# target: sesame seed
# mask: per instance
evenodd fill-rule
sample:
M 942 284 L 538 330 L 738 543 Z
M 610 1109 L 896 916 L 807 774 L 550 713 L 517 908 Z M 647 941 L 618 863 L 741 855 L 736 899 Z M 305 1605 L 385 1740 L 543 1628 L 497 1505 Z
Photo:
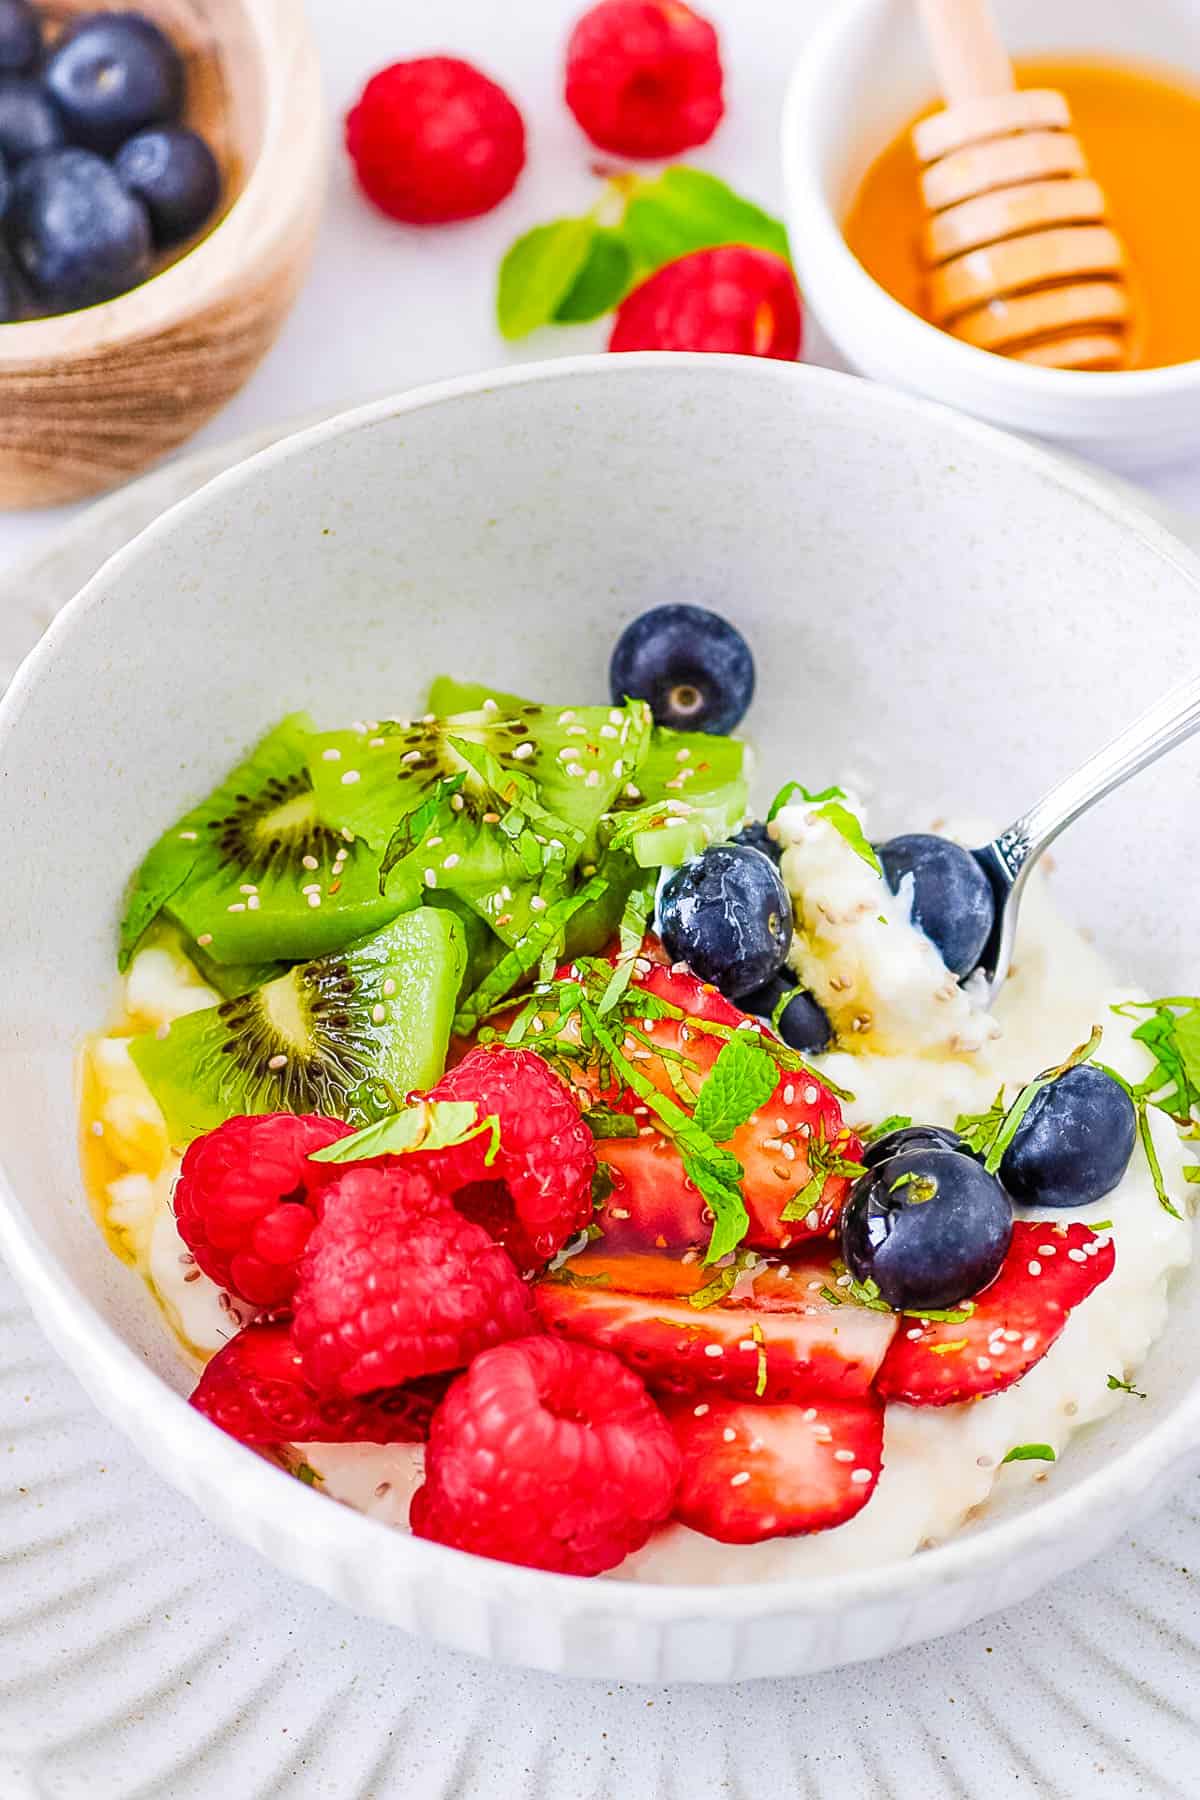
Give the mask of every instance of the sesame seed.
M 206 947 L 211 944 L 213 940 L 211 933 L 202 933 L 196 938 L 196 942 L 199 947 Z
M 620 725 L 623 721 L 625 716 L 622 709 L 613 707 L 609 712 L 608 716 L 611 723 Z
M 348 843 L 353 844 L 355 841 L 355 834 L 348 826 L 341 828 L 341 837 Z
M 1002 1333 L 1004 1340 L 1008 1343 L 1016 1343 L 1020 1341 L 1020 1332 L 1016 1330 L 1007 1329 Z
M 452 853 L 444 859 L 443 867 L 448 870 L 457 866 L 461 860 L 458 853 Z
M 312 908 L 319 908 L 321 904 L 321 896 L 319 892 L 312 892 L 306 896 L 308 905 Z
M 682 763 L 690 760 L 691 754 L 691 750 L 685 747 L 680 749 L 676 753 L 676 761 Z
M 558 720 L 559 725 L 567 725 L 575 719 L 575 712 L 571 709 L 567 709 L 560 713 Z
M 585 786 L 591 788 L 599 785 L 600 776 L 598 769 L 592 769 L 588 771 L 585 780 Z
M 181 841 L 190 842 L 194 842 L 198 840 L 198 832 L 191 830 L 181 830 L 178 835 Z
M 567 775 L 573 778 L 582 778 L 584 772 L 581 766 L 576 762 L 567 765 L 566 770 Z
M 1035 1277 L 1039 1276 L 1042 1271 L 1042 1264 L 1033 1258 L 1027 1265 L 1030 1276 Z
M 819 1225 L 819 1215 L 815 1208 L 809 1212 L 806 1218 L 806 1227 L 811 1231 L 815 1231 Z
M 1039 1256 L 1053 1256 L 1056 1252 L 1056 1246 L 1047 1244 L 1039 1244 L 1038 1249 Z
M 921 1326 L 917 1326 L 908 1329 L 905 1335 L 909 1340 L 916 1341 L 922 1337 L 923 1333 Z
M 730 1487 L 739 1487 L 748 1484 L 751 1478 L 748 1471 L 741 1471 L 730 1478 Z
M 427 847 L 434 848 L 441 846 L 444 842 L 444 838 L 439 835 L 435 835 L 426 840 Z
M 247 910 L 244 902 L 230 903 L 227 907 L 227 911 L 231 913 L 243 913 Z
M 819 1423 L 814 1426 L 813 1436 L 819 1443 L 828 1443 L 832 1442 L 832 1429 L 827 1425 Z
M 809 1408 L 804 1411 L 803 1416 L 804 1421 L 811 1423 L 817 1419 L 817 1408 Z
M 319 859 L 310 854 L 306 854 L 301 858 L 302 866 L 309 870 L 316 870 L 319 866 Z
M 795 1160 L 797 1152 L 795 1148 L 791 1143 L 783 1142 L 781 1146 L 783 1155 L 787 1161 L 791 1162 Z
M 310 883 L 302 886 L 301 892 L 306 895 L 320 892 L 320 883 Z
M 819 1096 L 818 1089 L 813 1085 L 809 1085 L 804 1092 L 804 1100 L 805 1104 L 811 1106 L 817 1103 Z
M 260 898 L 257 893 L 250 895 L 247 901 L 248 910 L 254 911 L 259 909 L 261 903 Z
M 785 1105 L 789 1106 L 793 1104 L 795 1097 L 795 1088 L 793 1084 L 788 1084 L 785 1088 L 783 1094 L 783 1100 Z
M 451 798 L 450 802 L 451 808 L 455 813 L 460 813 L 464 810 L 465 804 L 464 797 L 459 793 L 455 793 Z
M 277 1053 L 268 1059 L 267 1066 L 269 1070 L 276 1071 L 287 1067 L 287 1056 L 283 1053 Z
M 426 868 L 423 873 L 424 885 L 430 888 L 435 888 L 437 884 L 437 878 L 436 871 L 432 868 Z
M 341 777 L 341 784 L 346 785 L 352 785 L 358 782 L 361 778 L 360 772 L 356 770 L 346 770 Z
M 557 760 L 567 762 L 575 760 L 576 756 L 576 751 L 573 746 L 567 745 L 560 749 L 557 755 Z
M 693 1416 L 698 1417 L 705 1417 L 711 1409 L 708 1403 L 699 1403 L 693 1410 Z
M 722 1435 L 723 1441 L 727 1443 L 732 1443 L 736 1441 L 737 1433 L 732 1427 L 724 1427 Z
M 873 1471 L 863 1468 L 857 1468 L 852 1471 L 850 1478 L 852 1483 L 860 1485 L 866 1484 L 872 1482 L 874 1478 Z
M 785 1118 L 777 1117 L 775 1123 L 777 1132 L 781 1134 L 786 1133 L 789 1128 L 789 1121 Z
M 1080 1264 L 1086 1263 L 1087 1258 L 1084 1252 L 1078 1248 L 1070 1248 L 1067 1253 L 1068 1259 Z
M 376 736 L 368 740 L 368 747 L 372 749 L 379 749 L 385 747 L 387 741 L 385 738 Z
M 599 735 L 607 739 L 615 739 L 618 735 L 617 731 L 611 724 L 607 724 L 600 727 Z
M 978 1369 L 982 1372 L 988 1371 L 992 1366 L 991 1360 L 987 1356 L 979 1355 L 976 1360 Z
M 547 908 L 547 902 L 541 895 L 535 895 L 531 897 L 529 904 L 532 912 L 544 912 Z
M 103 1137 L 104 1133 L 104 1127 L 103 1122 L 99 1120 L 92 1121 L 90 1129 L 93 1136 L 99 1137 Z
M 630 1209 L 613 1207 L 609 1209 L 611 1218 L 621 1221 L 627 1221 L 631 1216 Z
M 333 763 L 341 760 L 341 750 L 331 747 L 325 749 L 322 753 L 322 760 Z
M 724 1353 L 722 1345 L 717 1344 L 710 1344 L 705 1346 L 705 1355 L 710 1357 L 717 1358 L 722 1357 Z
M 512 900 L 512 889 L 506 884 L 500 888 L 500 895 L 501 899 L 507 902 Z
M 587 737 L 587 731 L 585 727 L 579 724 L 574 724 L 568 727 L 568 735 Z
M 516 746 L 512 753 L 516 760 L 527 760 L 535 754 L 535 747 L 532 741 L 527 740 Z
M 834 1459 L 840 1462 L 853 1462 L 855 1458 L 855 1454 L 852 1450 L 846 1449 L 839 1449 L 834 1452 Z
M 743 1351 L 751 1352 L 757 1349 L 757 1341 L 752 1338 L 739 1341 L 737 1348 Z
M 1037 1334 L 1028 1334 L 1022 1341 L 1021 1349 L 1026 1353 L 1030 1353 L 1038 1348 L 1039 1340 Z
M 637 800 L 642 798 L 642 792 L 634 783 L 630 782 L 625 785 L 625 796 L 632 800 Z

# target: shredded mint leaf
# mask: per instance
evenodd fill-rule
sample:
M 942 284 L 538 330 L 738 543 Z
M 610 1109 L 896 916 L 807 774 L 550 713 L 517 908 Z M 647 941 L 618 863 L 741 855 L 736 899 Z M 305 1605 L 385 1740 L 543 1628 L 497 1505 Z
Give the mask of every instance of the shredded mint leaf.
M 617 229 L 596 228 L 585 258 L 570 287 L 552 315 L 556 324 L 587 323 L 615 309 L 628 291 L 634 272 L 633 256 L 624 235 Z
M 959 1114 L 954 1129 L 964 1140 L 973 1155 L 985 1154 L 995 1140 L 1005 1115 L 1004 1089 L 1001 1087 L 987 1112 L 975 1115 Z
M 820 1204 L 827 1180 L 831 1177 L 843 1177 L 851 1181 L 866 1173 L 865 1166 L 842 1155 L 836 1144 L 830 1144 L 823 1137 L 813 1136 L 805 1143 L 805 1153 L 810 1173 L 808 1182 L 785 1205 L 780 1214 L 783 1223 L 801 1219 Z
M 381 895 L 386 891 L 388 876 L 395 867 L 421 845 L 425 838 L 433 833 L 435 826 L 448 827 L 455 817 L 450 805 L 451 798 L 460 792 L 466 780 L 465 771 L 439 780 L 436 786 L 417 807 L 402 817 L 393 832 L 380 863 L 379 882 Z
M 726 1143 L 774 1093 L 779 1078 L 776 1064 L 756 1035 L 742 1032 L 734 1035 L 727 1041 L 702 1086 L 695 1106 L 694 1123 L 719 1143 Z
M 1183 1172 L 1184 1180 L 1190 1184 L 1200 1184 L 1200 1164 L 1192 1164 L 1184 1166 Z
M 736 1284 L 740 1271 L 736 1259 L 726 1267 L 719 1269 L 713 1279 L 703 1287 L 687 1295 L 687 1303 L 696 1310 L 704 1310 L 717 1303 L 728 1295 Z
M 498 327 L 505 339 L 516 340 L 553 320 L 557 311 L 570 294 L 587 261 L 597 227 L 591 217 L 560 219 L 534 228 L 517 239 L 505 255 L 499 273 L 496 306 Z
M 315 1487 L 321 1484 L 324 1478 L 307 1462 L 301 1462 L 295 1468 L 293 1472 L 296 1479 L 306 1486 Z
M 611 977 L 597 1008 L 602 1015 L 612 1012 L 630 985 L 636 960 L 642 949 L 648 924 L 653 914 L 655 901 L 655 880 L 644 880 L 631 891 L 626 901 L 619 927 L 619 954 Z
M 845 791 L 837 786 L 831 786 L 816 794 L 810 793 L 799 781 L 788 781 L 776 794 L 768 810 L 766 823 L 771 823 L 798 793 L 806 803 L 817 804 L 845 799 Z
M 1107 1377 L 1107 1388 L 1112 1391 L 1121 1391 L 1144 1400 L 1148 1397 L 1146 1393 L 1127 1381 L 1120 1379 L 1110 1373 Z
M 1002 1465 L 1013 1462 L 1032 1460 L 1052 1462 L 1056 1461 L 1056 1453 L 1049 1444 L 1030 1443 L 1017 1446 L 1011 1449 L 1001 1460 Z
M 1089 1060 L 1099 1046 L 1102 1038 L 1101 1028 L 1097 1026 L 1086 1043 L 1074 1049 L 1063 1063 L 1041 1073 L 1023 1087 L 1012 1106 L 1005 1115 L 987 1153 L 984 1166 L 988 1174 L 996 1174 L 1007 1150 L 1037 1094 L 1071 1069 Z
M 896 1131 L 911 1127 L 913 1122 L 912 1115 L 891 1115 L 873 1127 L 863 1135 L 863 1142 L 869 1146 Z
M 627 206 L 623 233 L 645 273 L 697 250 L 724 245 L 743 245 L 768 251 L 787 260 L 789 252 L 786 230 L 780 221 L 738 194 L 719 178 L 700 170 L 677 164 L 665 170 L 656 179 L 639 181 Z
M 639 1129 L 636 1118 L 598 1103 L 587 1110 L 581 1115 L 595 1139 L 629 1139 L 638 1137 Z
M 1143 1098 L 1169 1114 L 1183 1129 L 1200 1116 L 1200 997 L 1173 996 L 1146 1003 L 1126 1002 L 1115 1004 L 1113 1012 L 1133 1020 L 1148 1012 L 1131 1035 L 1146 1046 L 1156 1061 L 1150 1075 L 1133 1093 L 1135 1099 Z
M 338 1140 L 311 1155 L 310 1159 L 323 1163 L 343 1164 L 419 1150 L 433 1150 L 455 1147 L 482 1135 L 491 1135 L 492 1145 L 487 1160 L 492 1161 L 498 1144 L 499 1123 L 494 1114 L 480 1118 L 474 1101 L 419 1101 L 371 1124 L 351 1136 Z
M 557 901 L 529 929 L 521 940 L 499 960 L 491 971 L 461 1006 L 455 1018 L 454 1029 L 458 1036 L 469 1037 L 486 1013 L 509 995 L 525 976 L 535 969 L 550 946 L 562 944 L 567 925 L 577 912 L 596 901 L 607 891 L 607 883 L 602 877 L 593 877 L 574 894 Z

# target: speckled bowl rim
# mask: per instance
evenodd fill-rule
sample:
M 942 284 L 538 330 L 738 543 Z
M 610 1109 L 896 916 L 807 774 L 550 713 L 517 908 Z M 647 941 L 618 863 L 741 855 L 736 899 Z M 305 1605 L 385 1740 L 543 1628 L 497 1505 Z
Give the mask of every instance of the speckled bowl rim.
M 1101 1512 L 1125 1514 L 1131 1501 L 1158 1484 L 1165 1499 L 1172 1474 L 1200 1449 L 1200 1376 L 1167 1417 L 1136 1444 L 1065 1493 L 1038 1500 L 1028 1511 L 914 1556 L 852 1572 L 751 1583 L 658 1585 L 551 1574 L 489 1560 L 417 1539 L 325 1499 L 225 1436 L 146 1366 L 103 1316 L 84 1298 L 40 1239 L 11 1182 L 0 1154 L 0 1244 L 46 1333 L 101 1407 L 175 1485 L 189 1488 L 180 1463 L 204 1470 L 203 1488 L 222 1486 L 237 1493 L 240 1509 L 304 1538 L 310 1549 L 374 1568 L 383 1587 L 389 1565 L 427 1575 L 469 1573 L 469 1587 L 486 1599 L 518 1606 L 525 1600 L 562 1615 L 598 1609 L 657 1624 L 843 1612 L 860 1604 L 896 1601 L 1010 1564 L 1036 1546 L 1063 1545 L 1063 1569 L 1071 1567 L 1073 1529 Z M 390 419 L 509 388 L 613 375 L 616 366 L 634 382 L 652 370 L 712 367 L 712 357 L 662 352 L 569 358 L 468 375 L 354 409 L 279 442 L 220 476 L 166 513 L 114 556 L 60 613 L 22 665 L 0 705 L 0 765 L 46 666 L 85 614 L 184 520 L 207 512 L 265 470 L 320 451 L 322 446 Z M 865 386 L 882 415 L 927 417 L 950 439 L 964 440 L 1072 495 L 1133 536 L 1200 590 L 1200 560 L 1163 528 L 1090 475 L 1041 449 L 934 403 L 808 365 L 723 356 L 743 381 L 839 389 L 854 381 L 860 401 Z M 98 1232 L 97 1253 L 109 1254 Z

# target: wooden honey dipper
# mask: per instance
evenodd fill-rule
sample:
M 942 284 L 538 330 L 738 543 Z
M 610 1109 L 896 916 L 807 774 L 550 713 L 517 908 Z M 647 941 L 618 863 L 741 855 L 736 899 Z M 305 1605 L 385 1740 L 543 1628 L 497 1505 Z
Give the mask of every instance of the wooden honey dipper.
M 968 343 L 1031 364 L 1060 369 L 1114 370 L 1130 365 L 1133 312 L 1125 247 L 1107 222 L 1105 196 L 1089 173 L 1063 94 L 1052 90 L 1017 90 L 1011 61 L 998 35 L 988 0 L 917 0 L 947 106 L 914 127 L 911 139 L 921 168 L 920 189 L 929 216 L 921 237 L 928 311 L 934 323 Z

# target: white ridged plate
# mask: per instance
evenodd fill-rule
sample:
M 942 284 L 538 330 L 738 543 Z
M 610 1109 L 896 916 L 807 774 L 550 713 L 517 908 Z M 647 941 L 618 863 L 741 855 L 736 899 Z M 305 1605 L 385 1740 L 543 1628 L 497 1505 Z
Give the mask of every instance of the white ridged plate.
M 102 1420 L 45 1342 L 6 1270 L 0 1264 L 0 1800 L 570 1800 L 989 1800 L 998 1796 L 1194 1798 L 1200 1791 L 1200 1555 L 1200 1489 L 1196 1485 L 1112 1553 L 1021 1608 L 895 1658 L 802 1680 L 722 1689 L 608 1687 L 516 1673 L 456 1657 L 349 1614 L 223 1538 Z M 156 475 L 99 508 L 35 563 L 0 583 L 0 684 L 55 609 L 110 551 L 154 512 L 236 456 L 233 449 Z M 1200 525 L 1174 522 L 1195 543 Z

